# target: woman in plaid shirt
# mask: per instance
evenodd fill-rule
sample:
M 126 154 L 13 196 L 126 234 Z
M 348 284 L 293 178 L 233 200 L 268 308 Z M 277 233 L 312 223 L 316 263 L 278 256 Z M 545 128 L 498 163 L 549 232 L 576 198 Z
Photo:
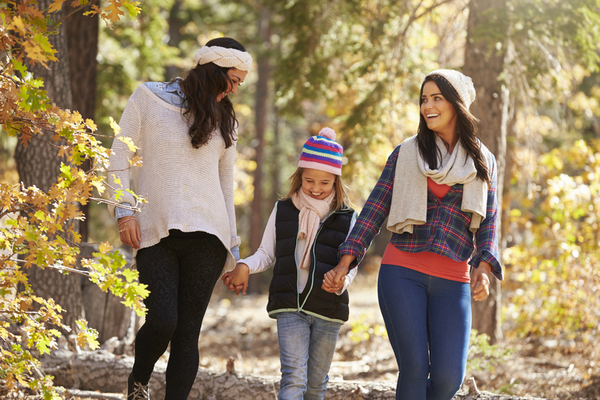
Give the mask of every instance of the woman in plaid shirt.
M 421 87 L 420 122 L 417 135 L 407 139 L 392 152 L 378 182 L 369 197 L 349 237 L 340 247 L 341 262 L 326 275 L 324 284 L 335 284 L 359 263 L 387 217 L 387 227 L 393 234 L 382 260 L 378 283 L 379 303 L 399 368 L 396 399 L 419 400 L 451 400 L 461 386 L 465 373 L 471 325 L 471 288 L 473 300 L 485 300 L 489 294 L 490 272 L 498 279 L 504 278 L 499 260 L 497 229 L 496 167 L 495 157 L 477 138 L 477 120 L 468 109 L 475 97 L 475 91 L 470 78 L 455 70 L 436 70 L 427 75 Z

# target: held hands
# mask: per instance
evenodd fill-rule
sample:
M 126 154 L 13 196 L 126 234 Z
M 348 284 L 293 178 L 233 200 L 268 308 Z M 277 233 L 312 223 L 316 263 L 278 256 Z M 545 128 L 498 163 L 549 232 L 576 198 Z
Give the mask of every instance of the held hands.
M 355 257 L 351 255 L 344 255 L 341 259 L 337 266 L 332 269 L 325 274 L 324 279 L 322 286 L 322 289 L 326 291 L 331 293 L 335 293 L 343 289 L 345 279 L 349 269 L 351 263 Z
M 489 263 L 481 261 L 479 264 L 478 268 L 474 269 L 472 273 L 471 280 L 471 287 L 473 290 L 472 298 L 476 301 L 481 301 L 486 299 L 489 295 L 489 291 L 490 283 L 489 274 L 491 271 L 491 266 Z
M 340 280 L 339 278 L 339 284 L 336 284 L 335 278 L 337 277 L 337 273 L 332 269 L 325 274 L 324 279 L 322 286 L 322 289 L 326 291 L 331 293 L 335 293 L 343 289 L 344 283 L 346 277 L 342 275 Z
M 125 245 L 138 249 L 140 248 L 141 234 L 139 226 L 135 216 L 126 216 L 118 219 L 118 225 L 120 237 L 121 242 Z
M 239 263 L 232 271 L 223 274 L 222 279 L 225 286 L 227 286 L 230 291 L 235 291 L 237 296 L 241 291 L 245 296 L 247 289 L 248 285 L 249 273 L 249 269 L 248 265 L 243 263 Z

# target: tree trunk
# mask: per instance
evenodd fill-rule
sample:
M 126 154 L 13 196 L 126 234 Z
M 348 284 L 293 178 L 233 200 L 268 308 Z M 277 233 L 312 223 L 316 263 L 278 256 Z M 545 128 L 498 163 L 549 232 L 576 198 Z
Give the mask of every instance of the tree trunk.
M 80 112 L 84 119 L 95 119 L 96 87 L 99 20 L 98 15 L 84 16 L 82 11 L 72 15 L 65 21 L 68 45 L 68 59 L 71 87 L 72 101 L 71 108 Z M 89 203 L 80 207 L 85 216 L 84 220 L 79 222 L 79 232 L 84 243 L 88 241 L 90 210 Z M 81 168 L 87 171 L 91 168 L 91 160 L 87 159 Z M 70 14 L 74 9 L 66 2 L 66 12 Z
M 45 141 L 52 143 L 53 132 L 45 132 L 38 141 L 35 136 L 25 148 L 19 143 L 15 150 L 14 156 L 20 181 L 27 187 L 35 186 L 44 191 L 48 191 L 52 184 L 56 183 L 61 160 L 58 156 L 56 148 L 50 145 Z M 67 311 L 63 314 L 63 321 L 66 325 L 74 326 L 74 321 L 83 316 L 80 275 L 64 275 L 52 270 L 43 270 L 37 267 L 32 267 L 27 272 L 29 276 L 29 282 L 37 295 L 46 298 L 52 298 Z M 49 41 L 57 51 L 56 56 L 60 62 L 49 64 L 47 69 L 40 64 L 28 65 L 28 69 L 37 77 L 43 78 L 44 86 L 49 98 L 60 108 L 72 109 L 72 100 L 68 58 L 68 51 L 66 35 L 66 28 L 63 23 L 58 29 L 58 34 L 50 36 Z M 42 10 L 47 9 L 52 2 L 51 0 L 38 0 L 38 8 Z M 60 20 L 65 14 L 64 8 L 51 16 L 55 20 Z
M 269 82 L 271 75 L 271 70 L 269 48 L 271 34 L 270 21 L 270 12 L 264 5 L 260 11 L 258 31 L 258 42 L 260 46 L 260 50 L 257 55 L 258 73 L 258 78 L 256 91 L 255 122 L 256 135 L 255 156 L 256 166 L 253 183 L 254 189 L 254 197 L 252 203 L 252 208 L 250 234 L 250 243 L 251 251 L 254 252 L 258 249 L 262 236 L 263 224 L 263 176 L 264 150 L 265 142 L 264 137 L 267 123 L 267 119 L 269 92 Z
M 280 126 L 281 122 L 278 113 L 278 107 L 274 105 L 273 139 L 270 147 L 271 149 L 271 155 L 269 164 L 271 180 L 271 194 L 269 204 L 274 205 L 279 200 L 281 193 L 281 159 L 280 152 L 281 154 Z
M 502 42 L 483 37 L 480 31 L 492 22 L 506 24 L 508 20 L 502 19 L 506 14 L 507 8 L 507 0 L 471 0 L 469 4 L 469 15 L 467 25 L 467 39 L 463 72 L 472 78 L 477 93 L 475 101 L 471 107 L 473 114 L 481 120 L 480 127 L 480 136 L 483 142 L 495 156 L 497 161 L 497 190 L 499 206 L 498 225 L 502 222 L 501 207 L 505 168 L 506 146 L 506 138 L 509 115 L 508 110 L 509 93 L 500 80 L 500 76 L 503 70 L 507 44 L 506 35 Z M 501 298 L 501 290 L 500 283 L 497 279 L 491 278 L 490 297 L 486 301 L 472 303 L 473 315 L 473 328 L 489 335 L 492 343 L 502 338 L 502 333 L 500 324 Z M 499 237 L 499 245 L 503 241 Z M 500 255 L 504 249 L 500 248 Z
M 251 207 L 249 244 L 252 254 L 259 248 L 264 227 L 263 213 L 264 203 L 264 194 L 263 168 L 265 160 L 265 139 L 264 139 L 267 123 L 269 92 L 269 83 L 271 76 L 271 69 L 269 49 L 271 40 L 270 11 L 263 5 L 259 12 L 260 16 L 258 22 L 258 42 L 261 49 L 257 52 L 258 78 L 256 89 L 255 120 L 256 139 L 254 141 L 256 167 L 253 178 L 254 194 Z M 259 274 L 253 274 L 249 276 L 248 292 L 261 292 L 264 286 L 264 278 Z
M 183 23 L 178 14 L 181 10 L 182 2 L 181 0 L 175 0 L 171 9 L 169 13 L 168 23 L 169 27 L 169 40 L 168 45 L 174 47 L 178 47 L 181 40 L 181 30 Z M 175 65 L 170 65 L 165 67 L 165 80 L 169 81 L 177 76 L 180 72 L 180 68 Z
M 65 387 L 87 390 L 100 390 L 106 393 L 123 393 L 126 387 L 127 378 L 133 363 L 133 357 L 118 357 L 106 351 L 82 352 L 77 355 L 65 350 L 60 350 L 42 358 L 42 368 L 45 373 L 55 376 L 55 384 Z M 189 396 L 190 399 L 214 400 L 271 400 L 276 398 L 279 385 L 279 377 L 271 376 L 258 376 L 236 373 L 231 362 L 226 370 L 219 370 L 200 368 Z M 325 400 L 395 400 L 395 382 L 367 382 L 336 380 L 329 380 Z M 539 398 L 499 395 L 477 390 L 476 385 L 470 382 L 466 382 L 463 389 L 455 396 L 453 400 L 544 400 Z M 149 383 L 152 398 L 164 398 L 165 388 L 165 363 L 160 361 L 155 368 Z

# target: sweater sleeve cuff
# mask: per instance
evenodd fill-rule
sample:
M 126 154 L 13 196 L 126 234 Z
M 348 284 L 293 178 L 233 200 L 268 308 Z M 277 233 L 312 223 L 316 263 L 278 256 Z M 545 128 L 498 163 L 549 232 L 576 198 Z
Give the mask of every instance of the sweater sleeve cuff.
M 230 239 L 230 248 L 232 249 L 235 247 L 239 247 L 241 244 L 241 239 L 239 236 L 235 236 Z

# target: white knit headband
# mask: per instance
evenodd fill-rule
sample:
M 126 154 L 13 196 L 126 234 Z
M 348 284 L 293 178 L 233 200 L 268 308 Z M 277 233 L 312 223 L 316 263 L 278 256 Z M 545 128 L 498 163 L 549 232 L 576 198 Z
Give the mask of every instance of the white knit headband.
M 235 49 L 216 46 L 203 46 L 198 51 L 195 56 L 196 63 L 202 65 L 212 62 L 220 67 L 229 68 L 235 68 L 240 70 L 249 72 L 252 66 L 253 61 L 252 57 L 249 53 Z
M 440 69 L 431 72 L 426 76 L 439 75 L 445 78 L 456 90 L 468 110 L 477 95 L 471 78 L 456 70 Z

